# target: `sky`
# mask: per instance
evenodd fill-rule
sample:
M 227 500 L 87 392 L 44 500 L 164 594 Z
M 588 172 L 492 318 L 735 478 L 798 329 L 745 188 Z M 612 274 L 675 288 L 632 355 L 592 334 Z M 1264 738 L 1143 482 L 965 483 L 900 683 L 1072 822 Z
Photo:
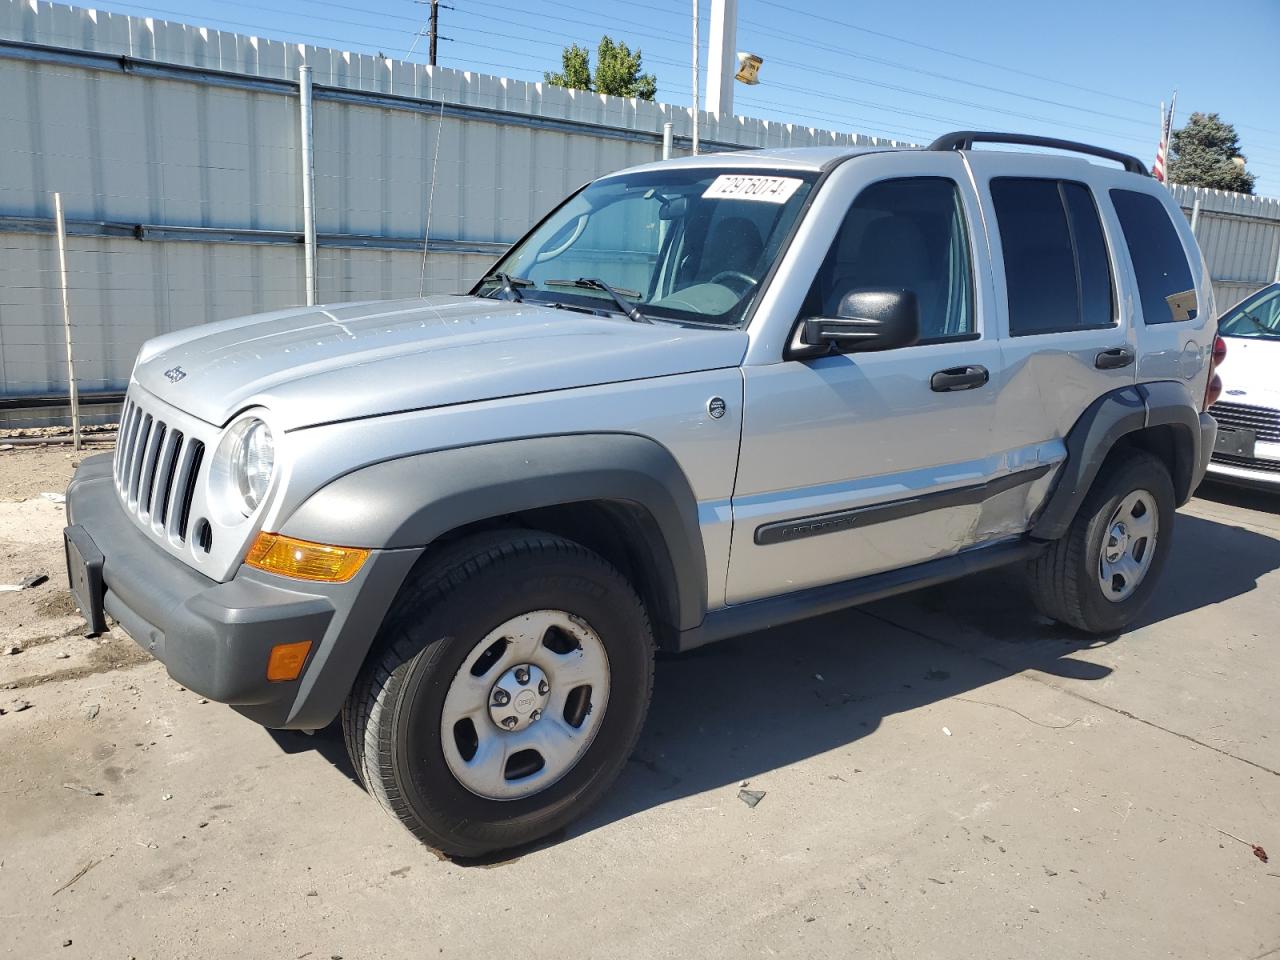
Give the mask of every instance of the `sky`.
M 739 0 L 738 48 L 764 57 L 759 86 L 735 85 L 734 113 L 921 143 L 952 129 L 983 129 L 1035 133 L 1095 143 L 1153 160 L 1159 134 L 1159 105 L 1177 91 L 1175 128 L 1193 111 L 1216 112 L 1235 125 L 1259 195 L 1280 196 L 1280 87 L 1274 67 L 1280 35 L 1280 0 L 1238 0 L 1214 5 L 1200 0 L 1074 0 L 1070 3 L 1027 0 Z M 562 46 L 576 42 L 593 50 L 604 32 L 642 51 L 646 71 L 657 75 L 657 100 L 686 106 L 690 103 L 692 0 L 446 0 L 440 16 L 439 64 L 523 80 L 541 80 L 543 71 L 559 69 Z M 225 30 L 426 62 L 425 3 L 412 0 L 158 0 L 154 3 L 81 2 L 77 5 L 204 25 Z M 704 83 L 710 0 L 701 0 Z

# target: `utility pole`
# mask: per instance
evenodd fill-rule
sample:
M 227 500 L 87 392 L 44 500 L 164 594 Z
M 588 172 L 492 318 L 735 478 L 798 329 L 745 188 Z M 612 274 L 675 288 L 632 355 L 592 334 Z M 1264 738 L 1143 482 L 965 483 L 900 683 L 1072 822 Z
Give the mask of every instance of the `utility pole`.
M 437 62 L 438 18 L 439 4 L 439 0 L 431 0 L 430 5 L 429 30 L 429 65 L 435 67 Z
M 421 27 L 416 31 L 408 53 L 411 58 L 424 34 L 429 40 L 429 66 L 437 66 L 437 53 L 438 41 L 442 39 L 447 40 L 451 39 L 439 36 L 439 9 L 454 9 L 451 5 L 441 3 L 440 0 L 414 0 L 415 3 L 423 5 L 429 4 L 430 8 L 425 33 Z

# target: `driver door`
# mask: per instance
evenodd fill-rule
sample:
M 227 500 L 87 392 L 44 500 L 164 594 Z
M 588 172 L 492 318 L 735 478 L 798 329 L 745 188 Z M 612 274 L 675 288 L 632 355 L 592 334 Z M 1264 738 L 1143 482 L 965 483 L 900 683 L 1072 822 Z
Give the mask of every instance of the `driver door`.
M 823 237 L 816 225 L 792 255 L 808 259 L 807 292 L 798 312 L 764 318 L 764 324 L 784 324 L 789 332 L 800 318 L 832 314 L 845 292 L 858 287 L 896 287 L 915 291 L 922 311 L 919 343 L 882 352 L 834 353 L 812 358 L 747 356 L 741 454 L 733 501 L 733 534 L 725 602 L 731 604 L 864 576 L 953 554 L 980 542 L 1020 532 L 1027 513 L 1027 486 L 1038 474 L 1004 454 L 990 428 L 1003 373 L 978 203 L 959 155 L 924 152 L 907 160 L 899 154 L 856 158 L 835 171 L 823 189 L 822 214 L 832 221 Z M 806 274 L 793 268 L 786 282 Z

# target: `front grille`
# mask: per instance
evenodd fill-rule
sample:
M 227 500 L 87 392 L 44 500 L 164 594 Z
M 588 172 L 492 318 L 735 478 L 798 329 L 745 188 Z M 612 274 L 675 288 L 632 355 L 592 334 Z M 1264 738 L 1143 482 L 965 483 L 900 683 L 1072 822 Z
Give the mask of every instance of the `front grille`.
M 204 443 L 173 428 L 129 399 L 122 413 L 114 465 L 114 479 L 122 502 L 144 525 L 148 525 L 157 533 L 181 543 L 186 538 L 193 497 L 205 448 Z
M 1257 439 L 1266 442 L 1280 442 L 1280 410 L 1266 407 L 1242 404 L 1218 402 L 1210 407 L 1209 412 L 1221 425 L 1256 431 Z
M 1254 459 L 1233 455 L 1215 453 L 1212 458 L 1213 462 L 1244 469 L 1255 470 L 1280 474 L 1280 460 L 1266 460 Z

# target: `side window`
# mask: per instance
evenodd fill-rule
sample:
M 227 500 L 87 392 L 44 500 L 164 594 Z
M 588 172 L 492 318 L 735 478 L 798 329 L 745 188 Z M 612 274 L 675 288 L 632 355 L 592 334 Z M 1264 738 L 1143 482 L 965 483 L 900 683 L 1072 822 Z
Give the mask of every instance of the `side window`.
M 1128 190 L 1112 189 L 1110 195 L 1123 231 L 1138 284 L 1144 323 L 1149 325 L 1192 319 L 1197 315 L 1196 297 L 1191 273 L 1181 241 L 1163 204 L 1155 196 Z
M 915 292 L 920 306 L 921 343 L 975 336 L 972 270 L 963 204 L 956 184 L 947 178 L 914 178 L 881 181 L 866 188 L 856 197 L 820 269 L 803 307 L 807 316 L 834 316 L 845 295 L 858 288 L 892 287 Z
M 1076 182 L 1033 178 L 994 178 L 990 184 L 1003 250 L 1011 337 L 1107 327 L 1115 322 L 1112 276 L 1106 243 L 1093 195 L 1085 185 Z

